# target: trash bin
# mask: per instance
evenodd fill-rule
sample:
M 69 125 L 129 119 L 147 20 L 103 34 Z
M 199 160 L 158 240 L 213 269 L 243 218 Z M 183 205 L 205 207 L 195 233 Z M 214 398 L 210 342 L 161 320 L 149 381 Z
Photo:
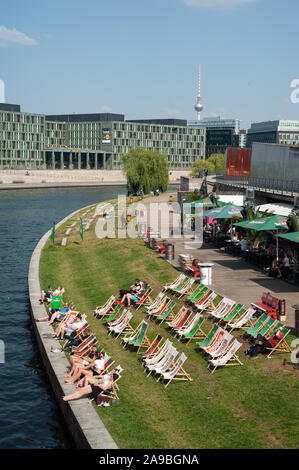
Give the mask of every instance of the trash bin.
M 299 304 L 295 304 L 297 305 L 293 305 L 293 307 L 295 310 L 295 335 L 298 339 L 299 335 Z
M 170 261 L 174 259 L 174 245 L 172 243 L 168 243 L 166 246 L 165 254 L 165 258 Z
M 202 284 L 207 285 L 211 285 L 212 283 L 212 266 L 215 264 L 209 263 L 200 263 L 199 265 L 200 267 L 201 277 L 200 279 Z

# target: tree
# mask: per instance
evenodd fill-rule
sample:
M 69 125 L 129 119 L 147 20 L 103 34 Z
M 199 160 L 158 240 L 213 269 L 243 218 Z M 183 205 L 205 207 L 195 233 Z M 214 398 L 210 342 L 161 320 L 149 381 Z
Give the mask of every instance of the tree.
M 224 166 L 224 155 L 220 153 L 218 154 L 212 154 L 207 160 L 203 160 L 199 159 L 195 161 L 191 164 L 191 176 L 199 177 L 198 176 L 200 171 L 204 171 L 206 168 L 210 174 L 216 173 L 214 172 L 223 170 Z
M 125 174 L 126 172 L 128 190 L 129 194 L 138 192 L 142 188 L 145 194 L 158 188 L 162 191 L 166 191 L 169 183 L 169 168 L 167 160 L 164 155 L 157 151 L 148 150 L 140 147 L 129 150 L 130 151 L 122 156 L 122 161 Z

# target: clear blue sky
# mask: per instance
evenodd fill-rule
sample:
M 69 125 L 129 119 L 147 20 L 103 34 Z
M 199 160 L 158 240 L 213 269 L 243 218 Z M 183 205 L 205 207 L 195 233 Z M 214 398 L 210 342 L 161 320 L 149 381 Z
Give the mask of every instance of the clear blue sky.
M 299 104 L 290 103 L 291 81 L 299 78 L 298 56 L 299 32 L 299 0 L 83 0 L 11 0 L 2 2 L 0 20 L 0 78 L 4 80 L 6 88 L 6 102 L 21 104 L 23 111 L 44 113 L 109 112 L 124 113 L 127 119 L 171 117 L 197 119 L 193 107 L 196 100 L 198 64 L 202 67 L 201 93 L 204 106 L 203 116 L 218 115 L 240 118 L 245 129 L 253 122 L 271 119 L 299 119 Z

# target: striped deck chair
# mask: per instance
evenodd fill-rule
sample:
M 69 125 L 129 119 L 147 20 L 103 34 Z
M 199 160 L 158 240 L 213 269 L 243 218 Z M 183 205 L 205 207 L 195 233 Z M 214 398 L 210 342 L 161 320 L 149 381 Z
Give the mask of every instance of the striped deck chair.
M 198 320 L 201 316 L 200 312 L 196 313 L 194 317 L 187 322 L 180 328 L 175 331 L 175 335 L 177 335 L 180 339 L 185 333 L 189 333 L 193 328 Z
M 208 290 L 204 292 L 200 299 L 195 302 L 193 302 L 193 306 L 197 308 L 198 307 L 199 307 L 203 304 L 207 302 L 210 297 L 213 293 L 212 289 L 208 288 Z M 209 306 L 205 307 L 208 308 Z
M 147 348 L 150 346 L 150 342 L 147 337 L 146 333 L 148 328 L 148 323 L 144 321 L 143 320 L 141 329 L 137 338 L 133 340 L 128 340 L 127 345 L 128 345 L 135 348 L 137 347 L 137 354 L 138 354 L 141 348 Z
M 153 308 L 147 310 L 146 315 L 150 316 L 159 312 L 163 305 L 166 300 L 171 298 L 164 295 L 160 300 Z
M 128 309 L 123 309 L 123 310 L 117 318 L 111 321 L 108 321 L 107 320 L 106 325 L 110 331 L 112 329 L 123 321 L 123 318 L 127 315 Z
M 72 352 L 77 356 L 81 357 L 88 353 L 95 344 L 96 344 L 97 340 L 95 335 L 93 334 L 92 334 L 77 347 L 71 347 Z
M 182 306 L 180 310 L 178 312 L 170 322 L 166 322 L 169 328 L 173 328 L 178 325 L 183 316 L 186 312 L 188 310 L 187 307 L 183 306 Z
M 217 367 L 221 366 L 238 365 L 243 365 L 243 364 L 240 360 L 236 354 L 236 353 L 241 346 L 243 344 L 239 342 L 239 341 L 235 339 L 234 341 L 227 352 L 223 355 L 215 359 L 210 359 L 209 362 L 208 369 L 213 373 Z M 213 365 L 213 369 L 211 371 L 211 369 Z
M 146 290 L 142 297 L 137 301 L 131 299 L 131 301 L 134 305 L 137 310 L 142 306 L 146 306 L 144 305 L 148 304 L 154 303 L 153 302 L 150 296 L 152 289 L 149 285 L 146 289 Z
M 234 339 L 232 335 L 229 333 L 225 333 L 223 337 L 221 342 L 217 348 L 212 350 L 208 352 L 210 356 L 211 356 L 214 358 L 221 356 L 225 353 L 229 346 L 230 342 Z
M 160 377 L 167 381 L 166 385 L 165 383 L 165 388 L 167 387 L 172 380 L 183 380 L 192 381 L 192 379 L 190 375 L 183 369 L 183 365 L 187 359 L 187 357 L 183 352 L 174 366 L 172 370 L 162 373 Z
M 147 317 L 150 319 L 151 319 L 156 316 L 161 315 L 163 314 L 171 300 L 169 297 L 166 297 L 163 302 L 160 306 L 157 311 L 147 312 L 146 313 Z
M 223 340 L 224 336 L 226 333 L 224 329 L 220 328 L 218 329 L 215 335 L 215 336 L 209 345 L 203 348 L 203 351 L 204 349 L 205 353 L 210 354 L 216 350 L 220 345 Z
M 230 328 L 229 332 L 230 331 L 231 333 L 234 329 L 245 328 L 246 328 L 246 324 L 247 326 L 249 321 L 250 322 L 253 316 L 256 311 L 254 308 L 250 307 L 251 308 L 248 308 L 242 316 L 236 320 L 232 322 L 230 320 L 224 328 Z
M 157 296 L 153 302 L 153 303 L 148 306 L 144 307 L 149 311 L 151 311 L 153 310 L 160 305 L 165 294 L 162 290 Z
M 108 335 L 122 327 L 126 322 L 128 317 L 132 318 L 132 316 L 130 316 L 130 312 L 128 309 L 124 309 L 124 310 L 115 322 L 111 323 L 108 327 Z M 134 333 L 134 330 L 133 331 Z
M 227 303 L 231 301 L 232 300 L 226 297 L 223 297 L 218 305 L 214 308 L 211 306 L 207 309 L 209 314 L 211 315 L 214 313 L 215 315 L 221 313 L 224 308 L 226 307 Z
M 114 296 L 112 295 L 106 302 L 103 306 L 97 306 L 94 311 L 93 313 L 96 318 L 99 318 L 109 313 L 110 309 L 112 308 L 113 302 L 117 301 L 116 300 Z
M 202 325 L 205 321 L 203 317 L 201 316 L 200 316 L 197 321 L 194 325 L 193 329 L 187 333 L 186 332 L 182 335 L 181 339 L 186 339 L 188 340 L 186 344 L 188 344 L 194 339 L 204 339 L 206 335 L 205 334 L 201 328 Z
M 171 290 L 177 287 L 182 283 L 186 276 L 184 274 L 180 274 L 173 282 L 172 284 L 166 285 L 163 286 L 163 290 Z
M 242 304 L 236 304 L 233 309 L 224 317 L 222 317 L 220 318 L 220 322 L 224 322 L 226 323 L 233 319 L 234 318 L 239 314 L 242 309 L 245 310 L 245 306 Z
M 166 318 L 170 318 L 173 319 L 173 316 L 172 311 L 175 305 L 175 301 L 171 301 L 168 305 L 164 312 L 161 314 L 154 317 L 155 320 L 158 320 L 159 324 L 161 325 L 161 324 Z
M 142 359 L 144 362 L 144 366 L 151 365 L 158 363 L 167 353 L 168 350 L 173 346 L 169 339 L 166 339 L 163 345 L 157 352 L 153 354 L 149 357 L 142 358 Z
M 209 312 L 214 318 L 219 319 L 223 318 L 229 315 L 236 304 L 234 300 L 228 299 L 228 300 L 224 308 L 218 313 L 212 312 L 214 311 Z
M 206 336 L 204 340 L 198 343 L 197 342 L 197 346 L 201 349 L 206 347 L 210 344 L 216 333 L 219 328 L 219 326 L 218 325 L 214 325 Z
M 160 350 L 159 345 L 163 338 L 162 337 L 159 333 L 156 337 L 145 352 L 143 354 L 142 360 L 151 356 L 158 350 Z
M 172 328 L 172 331 L 175 335 L 176 331 L 177 331 L 183 328 L 186 323 L 190 320 L 191 310 L 187 310 L 184 314 L 182 318 L 178 324 Z
M 204 310 L 210 306 L 217 296 L 217 293 L 213 292 L 211 292 L 211 294 L 201 303 L 195 303 L 196 308 L 203 311 Z
M 171 291 L 174 292 L 175 292 L 183 288 L 189 280 L 190 278 L 188 276 L 184 276 L 182 281 L 180 282 L 178 286 L 170 288 L 167 289 Z
M 130 322 L 133 316 L 131 312 L 128 312 L 128 314 L 122 323 L 114 327 L 113 331 L 117 338 L 122 334 L 129 334 L 134 332 L 134 328 L 131 326 L 129 322 Z
M 176 349 L 171 343 L 171 345 L 167 350 L 164 356 L 162 356 L 158 362 L 155 362 L 151 364 L 146 363 L 145 367 L 148 369 L 148 377 L 151 373 L 151 372 L 162 367 L 169 359 L 173 354 L 177 353 Z
M 178 295 L 178 298 L 180 298 L 187 293 L 188 293 L 192 285 L 196 280 L 193 278 L 189 278 L 189 280 L 181 289 L 173 291 L 174 295 Z
M 176 357 L 177 357 L 178 353 L 179 352 L 175 349 L 174 349 L 171 354 L 162 366 L 158 366 L 154 368 L 153 372 L 157 375 L 160 375 L 168 370 L 172 367 Z M 158 377 L 157 382 L 160 380 L 160 377 Z

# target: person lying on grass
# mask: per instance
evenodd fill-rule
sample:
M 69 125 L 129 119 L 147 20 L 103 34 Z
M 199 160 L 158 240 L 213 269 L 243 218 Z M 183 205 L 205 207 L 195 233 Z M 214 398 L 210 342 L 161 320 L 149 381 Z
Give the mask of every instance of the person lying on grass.
M 68 395 L 62 397 L 63 401 L 69 401 L 79 399 L 85 395 L 89 395 L 92 399 L 96 400 L 99 395 L 104 392 L 111 390 L 114 383 L 119 377 L 120 373 L 119 369 L 115 367 L 111 372 L 104 375 L 100 378 L 97 384 L 91 384 L 81 388 L 81 389 L 76 392 L 72 394 Z
M 93 360 L 87 365 L 77 363 L 71 376 L 64 382 L 67 384 L 72 384 L 76 382 L 81 376 L 81 375 L 86 376 L 101 375 L 104 370 L 105 366 L 105 351 L 97 351 Z
M 87 366 L 96 358 L 96 354 L 98 350 L 97 346 L 92 346 L 91 350 L 90 351 L 86 356 L 80 357 L 72 353 L 70 354 L 69 358 L 71 366 L 69 373 L 64 377 L 69 377 L 73 376 L 74 372 L 78 365 Z
M 135 301 L 139 301 L 142 298 L 146 291 L 148 285 L 145 281 L 143 284 L 143 288 L 133 294 L 132 293 L 128 293 L 123 296 L 121 300 L 121 303 L 125 306 L 129 307 L 131 303 L 131 300 L 137 302 Z
M 41 304 L 43 303 L 45 299 L 51 299 L 52 296 L 57 296 L 62 295 L 63 291 L 64 291 L 63 286 L 59 285 L 56 290 L 52 291 L 52 290 L 49 286 L 49 290 L 47 291 L 42 290 L 41 293 L 41 297 L 39 300 Z

